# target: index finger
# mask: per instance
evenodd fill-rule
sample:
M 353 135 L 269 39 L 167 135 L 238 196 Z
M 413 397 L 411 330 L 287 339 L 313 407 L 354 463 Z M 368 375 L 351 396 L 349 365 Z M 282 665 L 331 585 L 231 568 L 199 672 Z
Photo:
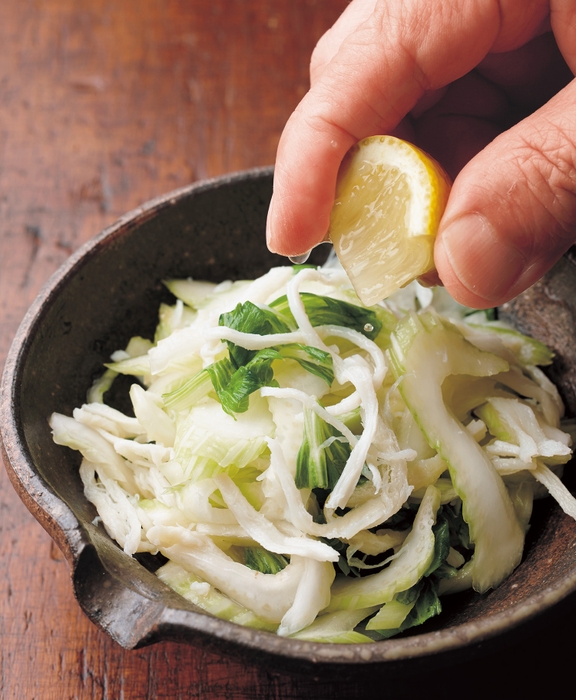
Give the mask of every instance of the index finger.
M 521 45 L 534 35 L 548 14 L 549 3 L 544 0 L 446 0 L 441 3 L 431 0 L 388 0 L 377 2 L 370 17 L 355 28 L 347 39 L 338 38 L 340 43 L 336 53 L 288 121 L 279 143 L 274 180 L 274 194 L 268 218 L 268 245 L 272 251 L 285 255 L 298 255 L 304 253 L 322 241 L 328 228 L 338 170 L 343 157 L 352 144 L 369 135 L 390 133 L 426 91 L 440 88 L 472 70 L 491 51 L 505 51 Z

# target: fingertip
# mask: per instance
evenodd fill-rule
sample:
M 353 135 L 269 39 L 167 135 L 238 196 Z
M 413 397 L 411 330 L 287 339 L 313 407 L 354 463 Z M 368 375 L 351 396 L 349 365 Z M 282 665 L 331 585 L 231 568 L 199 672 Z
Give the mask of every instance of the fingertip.
M 266 233 L 268 246 L 271 251 L 286 256 L 302 255 L 323 241 L 329 228 L 330 216 L 335 196 L 337 176 L 343 157 L 356 139 L 335 124 L 316 114 L 311 114 L 305 98 L 286 125 L 279 144 L 274 175 L 274 189 L 267 219 Z
M 333 198 L 326 199 L 315 193 L 306 197 L 302 195 L 288 193 L 284 196 L 273 195 L 268 212 L 266 224 L 266 239 L 269 250 L 273 253 L 289 257 L 299 257 L 305 254 L 325 240 L 329 226 L 330 214 Z
M 266 244 L 271 253 L 281 254 L 278 248 L 278 237 L 276 233 L 274 210 L 274 194 L 272 196 L 267 214 L 266 225 Z

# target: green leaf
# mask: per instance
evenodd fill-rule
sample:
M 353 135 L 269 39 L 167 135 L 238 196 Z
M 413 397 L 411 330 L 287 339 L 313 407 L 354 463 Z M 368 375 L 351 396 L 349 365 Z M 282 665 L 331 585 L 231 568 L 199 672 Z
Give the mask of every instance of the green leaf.
M 395 595 L 395 600 L 404 605 L 409 605 L 415 602 L 418 598 L 423 587 L 423 583 L 422 579 L 412 587 Z
M 214 389 L 225 411 L 230 414 L 244 412 L 248 409 L 249 401 L 249 395 L 264 386 L 278 386 L 273 376 L 272 361 L 291 358 L 296 361 L 308 371 L 321 377 L 330 385 L 334 379 L 333 364 L 331 355 L 315 348 L 298 344 L 289 345 L 263 349 L 256 352 L 246 364 L 236 369 L 230 359 L 226 358 L 210 365 L 205 371 L 210 375 Z
M 205 368 L 210 376 L 215 390 L 222 405 L 223 410 L 231 415 L 247 411 L 249 406 L 249 395 L 264 386 L 278 386 L 273 378 L 272 361 L 278 357 L 278 353 L 274 349 L 268 348 L 257 352 L 247 364 L 236 369 L 227 357 Z
M 344 439 L 342 434 L 311 409 L 304 408 L 304 434 L 303 441 L 298 453 L 295 480 L 298 488 L 313 488 L 332 489 L 335 485 L 343 470 L 351 451 L 349 443 Z
M 462 512 L 462 502 L 453 505 L 449 504 L 443 506 L 443 516 L 448 520 L 450 531 L 450 543 L 452 547 L 463 547 L 468 550 L 472 548 L 469 531 L 469 527 L 464 518 Z
M 209 375 L 214 389 L 218 395 L 226 388 L 236 370 L 229 358 L 223 358 L 222 360 L 215 362 L 207 367 L 204 371 Z
M 330 387 L 334 379 L 333 361 L 332 356 L 328 353 L 312 346 L 307 346 L 302 344 L 294 343 L 281 346 L 277 346 L 273 349 L 277 351 L 280 358 L 296 360 L 305 370 L 323 379 Z
M 248 301 L 244 303 L 239 303 L 233 311 L 221 314 L 219 318 L 219 325 L 243 332 L 260 335 L 283 333 L 291 330 L 287 324 L 275 313 L 267 309 L 263 309 Z M 227 341 L 231 360 L 236 368 L 240 367 L 246 364 L 255 356 L 258 351 L 244 349 L 231 342 Z
M 449 523 L 441 508 L 438 514 L 436 523 L 433 527 L 433 531 L 435 538 L 435 546 L 434 557 L 424 576 L 428 576 L 435 571 L 444 563 L 450 552 L 450 532 Z
M 400 627 L 399 631 L 403 631 L 409 628 L 422 624 L 429 619 L 441 613 L 442 607 L 435 582 L 429 578 L 422 581 L 422 587 L 416 603 L 407 617 Z
M 306 312 L 312 326 L 329 325 L 343 326 L 357 331 L 374 340 L 380 331 L 383 323 L 373 310 L 341 300 L 310 293 L 301 293 L 301 298 Z M 271 308 L 292 328 L 297 327 L 289 306 L 287 296 L 282 296 L 271 303 Z
M 442 607 L 437 591 L 437 585 L 431 578 L 423 578 L 416 585 L 405 591 L 396 595 L 395 600 L 403 604 L 408 605 L 413 604 L 415 596 L 416 598 L 414 605 L 400 626 L 395 629 L 375 630 L 381 638 L 389 638 L 408 629 L 422 624 L 431 618 L 441 613 Z
M 313 264 L 307 263 L 303 263 L 301 264 L 294 264 L 292 267 L 294 274 L 296 274 L 302 270 L 305 269 L 311 269 L 318 270 L 319 268 L 318 266 Z
M 276 574 L 285 568 L 289 562 L 283 555 L 270 552 L 262 547 L 248 547 L 244 548 L 245 564 L 248 568 L 267 574 Z

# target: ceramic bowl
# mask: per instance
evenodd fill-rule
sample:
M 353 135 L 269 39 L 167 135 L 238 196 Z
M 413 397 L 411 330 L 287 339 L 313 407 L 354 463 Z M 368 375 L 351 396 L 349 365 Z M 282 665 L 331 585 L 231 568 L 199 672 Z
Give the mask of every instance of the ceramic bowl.
M 278 669 L 346 674 L 358 669 L 385 670 L 389 673 L 419 668 L 469 654 L 508 638 L 573 599 L 576 585 L 576 525 L 549 499 L 538 503 L 522 564 L 504 584 L 487 594 L 464 593 L 446 600 L 444 613 L 411 635 L 364 645 L 327 645 L 297 641 L 242 627 L 207 615 L 169 589 L 153 575 L 154 561 L 127 557 L 94 521 L 95 509 L 85 498 L 78 473 L 79 455 L 53 443 L 47 419 L 54 410 L 67 414 L 84 401 L 87 389 L 112 351 L 124 346 L 130 336 L 152 334 L 160 301 L 170 299 L 161 281 L 168 277 L 189 277 L 214 281 L 259 276 L 273 264 L 287 262 L 268 253 L 264 243 L 265 220 L 272 189 L 272 170 L 259 169 L 192 185 L 154 201 L 130 213 L 78 250 L 49 281 L 24 319 L 10 351 L 3 376 L 1 418 L 5 462 L 12 481 L 22 500 L 62 549 L 70 565 L 75 596 L 89 618 L 126 649 L 173 639 L 263 663 Z M 576 338 L 574 330 L 575 257 L 568 255 L 540 284 L 500 311 L 524 329 L 550 343 L 558 355 L 552 371 L 572 415 L 576 408 Z

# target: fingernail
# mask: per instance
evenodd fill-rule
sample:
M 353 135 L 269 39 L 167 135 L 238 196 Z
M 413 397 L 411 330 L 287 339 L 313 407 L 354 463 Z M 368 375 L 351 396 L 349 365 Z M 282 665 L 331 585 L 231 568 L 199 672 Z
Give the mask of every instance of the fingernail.
M 277 252 L 274 247 L 273 217 L 274 215 L 274 197 L 272 196 L 269 207 L 267 216 L 266 225 L 266 238 L 267 246 L 272 253 L 276 253 Z
M 498 234 L 488 219 L 481 215 L 471 214 L 455 220 L 442 231 L 439 243 L 454 274 L 467 289 L 485 300 L 500 303 L 507 298 L 508 293 L 523 272 L 527 264 L 526 257 L 502 236 Z
M 422 286 L 427 288 L 431 288 L 442 284 L 442 283 L 435 268 L 418 278 L 418 283 Z

